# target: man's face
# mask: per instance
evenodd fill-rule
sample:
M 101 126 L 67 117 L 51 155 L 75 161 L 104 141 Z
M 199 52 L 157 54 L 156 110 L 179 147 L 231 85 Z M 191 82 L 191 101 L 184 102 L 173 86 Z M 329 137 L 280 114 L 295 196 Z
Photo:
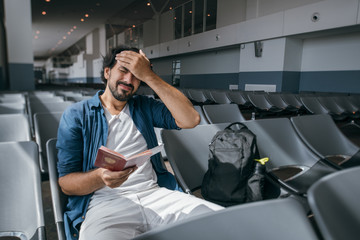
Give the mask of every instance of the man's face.
M 112 69 L 108 68 L 105 69 L 104 73 L 106 80 L 107 78 L 107 83 L 108 87 L 114 98 L 120 101 L 126 101 L 130 99 L 135 93 L 139 87 L 140 83 L 140 80 L 139 80 L 127 69 L 122 66 L 117 62 Z

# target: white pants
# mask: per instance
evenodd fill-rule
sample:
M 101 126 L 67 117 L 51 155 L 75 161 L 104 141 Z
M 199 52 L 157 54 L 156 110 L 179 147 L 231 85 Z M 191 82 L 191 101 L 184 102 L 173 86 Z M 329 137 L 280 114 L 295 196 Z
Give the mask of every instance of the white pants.
M 121 195 L 118 198 L 107 201 L 102 201 L 98 204 L 88 209 L 85 219 L 81 226 L 80 233 L 80 240 L 89 240 L 94 239 L 98 240 L 125 239 L 131 239 L 138 235 L 161 225 L 167 224 L 193 216 L 222 209 L 223 207 L 209 202 L 191 195 L 176 191 L 172 191 L 165 188 L 156 188 L 144 192 Z

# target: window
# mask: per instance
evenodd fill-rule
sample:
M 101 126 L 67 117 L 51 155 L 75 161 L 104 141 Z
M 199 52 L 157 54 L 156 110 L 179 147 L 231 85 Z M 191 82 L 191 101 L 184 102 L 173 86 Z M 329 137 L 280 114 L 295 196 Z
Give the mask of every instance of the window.
M 193 14 L 192 5 L 192 0 L 184 5 L 184 37 L 192 35 L 192 18 Z
M 186 3 L 174 9 L 174 19 L 175 39 L 177 39 L 206 31 L 208 31 L 216 28 L 217 2 L 217 0 L 194 0 Z
M 197 0 L 195 1 L 194 18 L 194 34 L 203 32 L 204 30 L 204 23 L 203 25 L 204 19 L 204 0 Z
M 206 13 L 206 31 L 208 31 L 216 28 L 216 24 L 217 6 L 217 0 L 207 0 L 205 15 Z
M 138 48 L 141 49 L 143 48 L 143 25 L 139 25 L 139 26 L 131 28 L 125 31 L 125 45 Z
M 174 21 L 175 25 L 174 30 L 175 28 L 175 39 L 181 38 L 182 36 L 182 11 L 183 7 L 181 6 L 175 9 L 175 11 Z
M 174 60 L 172 63 L 172 85 L 178 87 L 179 87 L 180 83 L 180 79 L 181 65 L 181 61 L 179 60 Z

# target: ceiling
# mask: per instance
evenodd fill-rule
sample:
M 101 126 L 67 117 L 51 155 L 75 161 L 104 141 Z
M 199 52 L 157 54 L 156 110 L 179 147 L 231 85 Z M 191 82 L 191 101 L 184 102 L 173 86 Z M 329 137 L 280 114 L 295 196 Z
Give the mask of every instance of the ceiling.
M 81 49 L 82 47 L 79 42 L 89 33 L 100 26 L 106 24 L 107 28 L 107 37 L 121 32 L 129 28 L 134 25 L 138 25 L 152 18 L 155 13 L 164 12 L 181 4 L 190 0 L 31 0 L 32 14 L 33 47 L 35 60 L 42 60 L 47 59 L 52 56 L 66 55 L 70 55 L 74 52 L 73 49 Z M 45 16 L 41 13 L 45 11 Z

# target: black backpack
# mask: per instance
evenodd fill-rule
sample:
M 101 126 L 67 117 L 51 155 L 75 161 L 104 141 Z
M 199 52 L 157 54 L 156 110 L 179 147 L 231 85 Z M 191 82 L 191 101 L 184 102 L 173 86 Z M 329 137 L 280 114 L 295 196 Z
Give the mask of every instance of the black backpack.
M 265 177 L 264 176 L 265 168 L 263 158 L 259 162 L 254 159 L 260 160 L 256 142 L 256 137 L 244 124 L 236 122 L 231 124 L 223 130 L 217 132 L 209 146 L 210 154 L 209 163 L 209 167 L 204 176 L 201 188 L 202 195 L 205 199 L 223 206 L 229 206 L 249 202 L 258 201 L 263 199 Z

